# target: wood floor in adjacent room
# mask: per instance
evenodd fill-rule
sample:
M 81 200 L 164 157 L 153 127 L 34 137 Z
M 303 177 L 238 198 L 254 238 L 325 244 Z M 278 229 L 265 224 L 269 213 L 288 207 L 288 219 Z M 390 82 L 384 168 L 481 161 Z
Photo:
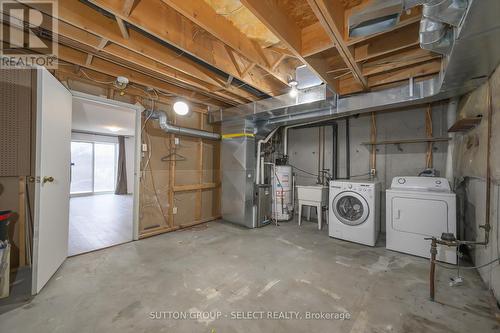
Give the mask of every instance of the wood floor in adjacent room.
M 438 268 L 437 303 L 428 300 L 428 260 L 385 250 L 383 246 L 372 248 L 329 238 L 326 229 L 318 232 L 316 223 L 304 222 L 302 228 L 291 222 L 250 230 L 222 222 L 214 222 L 191 229 L 175 232 L 90 253 L 68 259 L 37 297 L 29 304 L 0 316 L 0 332 L 298 332 L 498 332 L 499 326 L 494 318 L 491 295 L 474 270 L 462 271 L 465 281 L 462 286 L 451 287 L 447 284 L 454 272 Z M 350 313 L 350 320 L 316 319 L 286 319 L 276 320 L 234 319 L 233 314 L 261 311 L 265 313 L 293 311 L 304 317 L 306 312 Z M 221 314 L 220 319 L 202 318 L 180 319 L 152 319 L 156 314 L 179 311 L 194 313 L 212 312 Z
M 68 253 L 70 256 L 92 251 L 131 241 L 133 236 L 133 195 L 128 195 L 101 194 L 79 197 L 72 197 L 70 200 L 70 219 L 69 232 Z

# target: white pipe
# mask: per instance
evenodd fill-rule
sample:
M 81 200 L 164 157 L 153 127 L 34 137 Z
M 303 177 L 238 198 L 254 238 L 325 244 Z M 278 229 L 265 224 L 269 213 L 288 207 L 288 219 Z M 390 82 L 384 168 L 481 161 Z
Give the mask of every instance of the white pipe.
M 261 169 L 261 145 L 268 142 L 279 128 L 280 127 L 276 128 L 268 134 L 268 136 L 264 139 L 259 140 L 257 146 L 257 156 L 256 161 L 257 159 L 256 174 L 256 183 L 257 185 L 261 184 L 261 179 L 260 175 Z
M 448 133 L 452 139 L 449 141 L 446 159 L 445 177 L 446 177 L 453 187 L 454 172 L 453 167 L 454 141 L 454 133 Z M 447 111 L 447 127 L 448 129 L 456 122 L 458 107 L 459 99 L 460 98 L 456 97 L 449 100 Z

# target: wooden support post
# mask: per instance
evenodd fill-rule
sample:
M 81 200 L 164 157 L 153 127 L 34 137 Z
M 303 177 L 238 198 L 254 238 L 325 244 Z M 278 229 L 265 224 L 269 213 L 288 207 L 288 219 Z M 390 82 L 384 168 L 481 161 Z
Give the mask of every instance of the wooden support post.
M 174 193 L 175 179 L 175 160 L 170 158 L 169 173 L 169 183 L 168 194 L 169 192 L 168 199 L 168 227 L 174 227 L 174 207 L 175 203 L 174 199 L 175 191 Z M 175 134 L 169 134 L 170 146 L 170 152 L 172 149 L 176 149 L 175 142 Z
M 431 104 L 429 104 L 426 110 L 426 118 L 425 122 L 426 130 L 426 135 L 429 139 L 433 137 L 432 113 L 432 111 Z M 428 142 L 427 146 L 426 161 L 426 168 L 432 168 L 433 166 L 433 149 L 434 143 L 432 142 Z
M 371 156 L 370 169 L 371 167 L 370 173 L 374 176 L 375 176 L 376 168 L 377 167 L 376 162 L 376 150 L 377 148 L 375 144 L 377 139 L 376 115 L 376 114 L 377 113 L 373 112 L 372 111 L 371 118 L 371 137 L 370 141 L 372 145 L 371 144 L 371 149 L 370 158 Z
M 26 266 L 26 177 L 19 177 L 19 187 L 18 191 L 19 195 L 18 212 L 18 236 L 19 258 L 19 267 Z
M 202 187 L 203 183 L 203 139 L 201 138 L 199 139 L 198 156 L 198 182 Z M 203 189 L 200 188 L 197 192 L 196 208 L 195 215 L 195 221 L 201 220 L 202 212 L 202 193 Z M 205 128 L 203 115 L 199 115 L 199 127 L 202 131 Z
M 203 183 L 203 139 L 199 138 L 198 153 L 198 171 L 197 169 L 198 182 L 201 186 Z M 202 212 L 202 189 L 197 190 L 197 196 L 195 206 L 195 221 L 197 221 L 201 220 Z

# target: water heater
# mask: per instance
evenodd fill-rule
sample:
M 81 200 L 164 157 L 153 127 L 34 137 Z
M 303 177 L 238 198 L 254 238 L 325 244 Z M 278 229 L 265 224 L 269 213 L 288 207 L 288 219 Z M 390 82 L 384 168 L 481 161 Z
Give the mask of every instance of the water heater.
M 272 212 L 275 219 L 279 221 L 285 221 L 290 220 L 293 216 L 293 178 L 292 167 L 288 165 L 275 165 L 272 176 L 272 187 L 273 191 L 272 200 Z

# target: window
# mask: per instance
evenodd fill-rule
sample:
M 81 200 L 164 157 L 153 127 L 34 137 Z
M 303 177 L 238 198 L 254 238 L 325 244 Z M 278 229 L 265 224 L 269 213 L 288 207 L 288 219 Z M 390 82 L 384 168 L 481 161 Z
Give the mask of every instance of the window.
M 115 191 L 117 160 L 117 151 L 115 143 L 92 142 L 72 141 L 71 146 L 71 194 L 88 194 L 102 192 L 110 192 Z

